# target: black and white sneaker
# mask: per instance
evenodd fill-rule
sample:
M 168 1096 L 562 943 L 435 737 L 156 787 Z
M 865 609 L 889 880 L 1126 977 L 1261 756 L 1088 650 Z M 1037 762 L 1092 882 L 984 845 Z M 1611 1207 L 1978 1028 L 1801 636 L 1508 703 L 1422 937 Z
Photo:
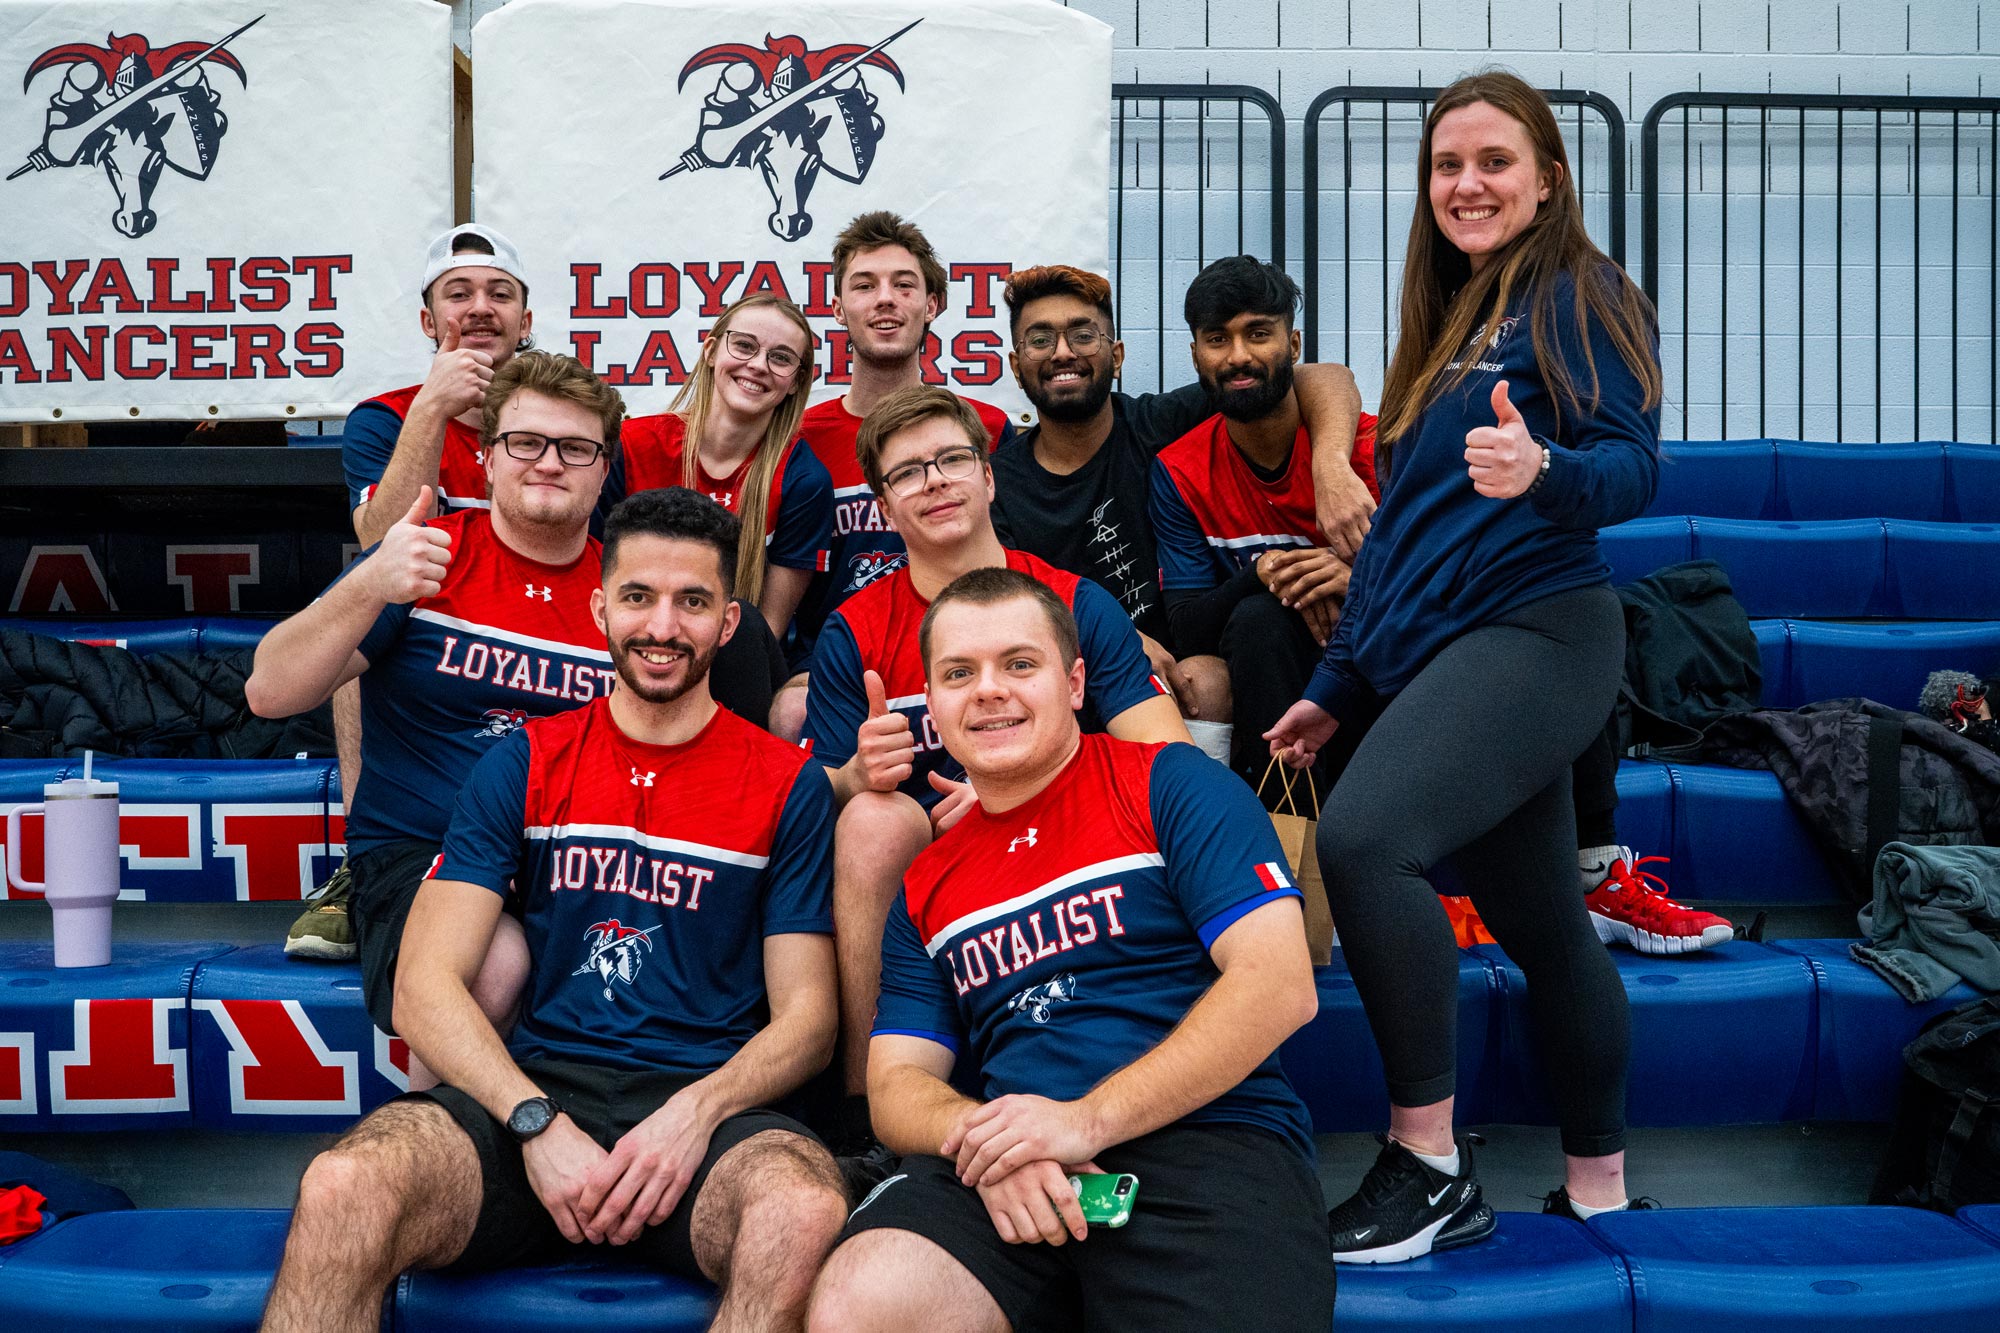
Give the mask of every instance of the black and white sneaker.
M 1580 1222 L 1584 1220 L 1575 1211 L 1571 1200 L 1566 1191 L 1566 1187 L 1560 1187 L 1543 1198 L 1543 1214 L 1565 1217 Z M 1628 1201 L 1625 1211 L 1645 1211 L 1661 1209 L 1659 1202 L 1649 1197 L 1634 1197 Z
M 1492 1210 L 1485 1204 L 1473 1170 L 1470 1137 L 1459 1137 L 1460 1173 L 1453 1177 L 1426 1165 L 1400 1143 L 1384 1137 L 1384 1147 L 1354 1195 L 1328 1213 L 1333 1259 L 1345 1263 L 1392 1263 L 1410 1260 L 1428 1253 L 1482 1241 L 1494 1232 L 1496 1224 Z

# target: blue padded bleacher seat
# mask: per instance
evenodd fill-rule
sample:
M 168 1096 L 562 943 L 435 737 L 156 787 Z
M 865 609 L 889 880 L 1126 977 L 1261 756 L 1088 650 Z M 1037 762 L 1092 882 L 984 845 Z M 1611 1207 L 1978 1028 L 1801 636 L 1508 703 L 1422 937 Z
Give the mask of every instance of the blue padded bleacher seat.
M 282 1250 L 290 1213 L 282 1210 L 162 1209 L 97 1213 L 70 1218 L 15 1246 L 0 1249 L 0 1306 L 13 1328 L 41 1333 L 108 1333 L 113 1330 L 190 1333 L 249 1333 L 256 1329 Z
M 1379 1130 L 1387 1127 L 1388 1101 L 1381 1059 L 1341 950 L 1335 948 L 1331 965 L 1315 969 L 1319 1004 L 1315 1019 L 1288 1039 L 1279 1050 L 1284 1069 L 1313 1116 L 1315 1133 Z M 1487 1118 L 1488 1035 L 1494 1006 L 1494 985 L 1491 969 L 1481 960 L 1462 950 L 1459 959 L 1458 997 L 1459 1047 L 1458 1095 L 1462 1118 L 1472 1124 Z
M 1793 706 L 1789 698 L 1790 672 L 1790 623 L 1782 620 L 1757 620 L 1752 622 L 1752 630 L 1759 650 L 1761 677 L 1761 705 L 1768 708 L 1785 708 Z
M 1817 991 L 1818 1052 L 1813 1120 L 1888 1122 L 1895 1112 L 1904 1070 L 1901 1052 L 1931 1017 L 1979 997 L 1974 989 L 1962 983 L 1928 1005 L 1911 1005 L 1883 978 L 1851 957 L 1847 939 L 1793 939 L 1772 943 L 1774 949 L 1804 958 L 1813 972 Z
M 192 982 L 192 1110 L 197 1126 L 228 1130 L 339 1131 L 364 1113 L 408 1089 L 407 1056 L 401 1042 L 377 1030 L 363 1007 L 358 964 L 299 963 L 284 956 L 281 944 L 242 948 L 201 964 Z
M 1880 519 L 1813 522 L 1763 522 L 1702 517 L 1691 520 L 1694 558 L 1718 561 L 1727 571 L 1734 594 L 1751 617 L 1859 617 L 1884 614 L 1886 546 Z
M 1647 510 L 1647 516 L 1698 515 L 1752 519 L 1777 516 L 1777 472 L 1775 451 L 1771 441 L 1663 441 L 1656 493 Z
M 1610 951 L 1630 999 L 1632 1045 L 1626 1110 L 1632 1125 L 1673 1127 L 1742 1123 L 1774 1123 L 1804 1119 L 1810 1112 L 1815 1041 L 1813 977 L 1801 959 L 1740 940 L 1719 949 L 1667 957 L 1650 957 L 1623 950 Z M 1469 950 L 1494 964 L 1501 983 L 1500 1042 L 1488 1055 L 1496 1090 L 1498 1122 L 1545 1125 L 1554 1121 L 1545 1066 L 1533 1039 L 1524 976 L 1497 946 Z
M 714 1290 L 706 1283 L 686 1280 L 632 1265 L 594 1258 L 547 1266 L 511 1269 L 457 1277 L 433 1272 L 404 1274 L 395 1291 L 394 1318 L 397 1333 L 459 1333 L 472 1328 L 484 1333 L 555 1333 L 559 1330 L 588 1330 L 594 1333 L 696 1333 L 707 1328 L 714 1311 Z
M 1960 1209 L 1956 1216 L 1959 1221 L 1977 1233 L 2000 1245 L 2000 1204 L 1983 1204 Z
M 1623 1211 L 1593 1219 L 1589 1227 L 1623 1259 L 1631 1276 L 1636 1333 L 1715 1333 L 1719 1330 L 1755 1329 L 1760 1333 L 1836 1333 L 1840 1330 L 1968 1330 L 2000 1327 L 2000 1249 L 1944 1215 L 1895 1207 L 1754 1208 Z
M 17 942 L 0 944 L 0 1036 L 0 1121 L 9 1132 L 181 1129 L 190 1125 L 188 992 L 195 965 L 230 948 L 215 942 L 135 943 L 115 942 L 108 966 L 55 969 L 51 945 Z
M 1670 766 L 1675 792 L 1671 865 L 1665 869 L 1673 897 L 1684 900 L 1725 900 L 1776 903 L 1838 903 L 1844 898 L 1832 867 L 1772 773 L 1768 771 L 1675 763 Z
M 192 652 L 200 646 L 199 622 L 188 618 L 152 620 L 68 620 L 49 618 L 20 618 L 5 620 L 5 628 L 76 642 L 119 647 L 140 655 L 162 652 Z
M 1665 566 L 1682 563 L 1692 558 L 1692 545 L 1688 518 L 1684 516 L 1662 516 L 1636 519 L 1600 530 L 1598 536 L 1599 549 L 1611 572 L 1611 583 L 1620 585 L 1638 580 Z
M 1672 855 L 1674 797 L 1670 771 L 1663 763 L 1628 761 L 1620 762 L 1616 780 L 1618 803 L 1616 818 L 1619 840 L 1640 856 Z
M 1959 522 L 2000 522 L 2000 445 L 1986 444 L 1948 443 L 1945 447 L 1948 491 L 1947 519 Z
M 268 618 L 204 617 L 198 621 L 199 646 L 205 651 L 244 648 L 254 649 L 276 622 Z
M 1463 1329 L 1491 1333 L 1624 1333 L 1631 1328 L 1631 1295 L 1623 1266 L 1579 1225 L 1567 1219 L 1511 1211 L 1497 1213 L 1498 1229 L 1490 1240 L 1463 1248 L 1436 1252 L 1403 1264 L 1345 1265 L 1340 1268 L 1336 1326 L 1343 1333 L 1374 1333 L 1391 1330 Z M 1244 1328 L 1255 1328 L 1255 1320 L 1245 1319 Z
M 2000 525 L 1981 523 L 1927 523 L 1908 520 L 1888 520 L 1886 527 L 1888 586 L 1886 614 L 1908 619 L 1929 620 L 1971 620 L 2000 619 L 2000 581 L 1992 577 L 1996 556 L 2000 556 Z
M 1861 625 L 1794 622 L 1791 627 L 1791 677 L 1788 692 L 1794 706 L 1834 698 L 1861 696 L 1898 709 L 1914 710 L 1927 677 L 1935 670 L 1950 668 L 1984 675 L 2000 669 L 2000 622 L 1970 624 L 1927 622 L 1881 625 Z
M 1944 520 L 1945 467 L 1943 446 L 1936 442 L 1897 444 L 1852 444 L 1781 441 L 1777 442 L 1778 486 L 1784 517 L 1796 520 L 1815 520 L 1892 517 L 1932 521 Z

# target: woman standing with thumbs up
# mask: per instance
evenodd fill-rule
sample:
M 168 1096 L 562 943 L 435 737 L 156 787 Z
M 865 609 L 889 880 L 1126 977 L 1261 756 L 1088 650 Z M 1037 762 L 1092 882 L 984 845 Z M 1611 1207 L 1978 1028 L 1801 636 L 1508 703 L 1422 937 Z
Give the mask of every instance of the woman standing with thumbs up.
M 1398 345 L 1385 383 L 1378 447 L 1385 488 L 1335 635 L 1303 699 L 1267 734 L 1273 753 L 1302 766 L 1343 726 L 1368 731 L 1322 813 L 1317 851 L 1349 965 L 1383 1057 L 1392 1107 L 1388 1141 L 1355 1195 L 1329 1214 L 1337 1260 L 1388 1263 L 1485 1238 L 1495 1226 L 1475 1179 L 1468 1141 L 1453 1134 L 1458 957 L 1449 923 L 1425 874 L 1451 858 L 1490 930 L 1527 977 L 1530 1010 L 1560 1121 L 1567 1176 L 1544 1210 L 1580 1217 L 1624 1207 L 1624 1097 L 1630 1031 L 1624 990 L 1577 893 L 1570 767 L 1608 716 L 1621 678 L 1624 626 L 1595 530 L 1640 514 L 1656 488 L 1660 375 L 1654 314 L 1644 294 L 1588 238 L 1557 123 L 1546 101 L 1517 76 L 1494 72 L 1463 78 L 1442 92 L 1425 120 L 1418 166 L 1421 199 L 1408 241 Z

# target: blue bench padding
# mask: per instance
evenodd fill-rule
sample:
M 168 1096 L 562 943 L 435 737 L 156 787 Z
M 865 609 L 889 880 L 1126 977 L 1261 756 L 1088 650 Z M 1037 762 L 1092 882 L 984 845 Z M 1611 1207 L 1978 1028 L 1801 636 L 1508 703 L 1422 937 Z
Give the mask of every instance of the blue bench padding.
M 1771 440 L 1717 442 L 1663 441 L 1656 493 L 1646 512 L 1649 516 L 1696 515 L 1755 518 L 1780 516 L 1778 509 L 1776 452 Z
M 1953 442 L 1945 446 L 1948 495 L 1947 518 L 1960 523 L 1985 523 L 2000 522 L 2000 445 Z
M 1733 593 L 1751 617 L 1860 617 L 1895 614 L 1885 599 L 1887 549 L 1881 520 L 1869 518 L 1820 522 L 1765 522 L 1704 517 L 1691 519 L 1693 558 L 1717 561 L 1728 573 Z
M 714 1312 L 714 1289 L 708 1284 L 602 1259 L 587 1259 L 539 1267 L 502 1270 L 465 1277 L 432 1272 L 404 1274 L 394 1295 L 396 1333 L 457 1333 L 472 1328 L 484 1333 L 552 1333 L 557 1330 L 588 1330 L 592 1333 L 693 1333 L 707 1328 Z
M 1494 1333 L 1620 1333 L 1631 1328 L 1631 1292 L 1624 1268 L 1585 1228 L 1567 1219 L 1520 1212 L 1499 1212 L 1496 1235 L 1481 1244 L 1437 1252 L 1406 1263 L 1340 1267 L 1336 1327 L 1342 1333 L 1366 1331 L 1457 1329 Z
M 1673 856 L 1674 794 L 1670 771 L 1666 765 L 1654 762 L 1622 760 L 1616 776 L 1618 799 L 1616 818 L 1619 841 L 1633 850 L 1637 856 Z
M 2000 1245 L 2000 1204 L 1982 1204 L 1960 1209 L 1956 1215 L 1958 1220 L 1976 1233 Z
M 1762 707 L 1775 708 L 1787 707 L 1790 678 L 1790 655 L 1791 651 L 1790 622 L 1779 620 L 1752 620 L 1752 631 L 1759 651 L 1761 680 L 1760 702 Z
M 1837 624 L 1797 621 L 1791 623 L 1790 679 L 1784 707 L 1843 697 L 1864 697 L 1895 708 L 1913 711 L 1930 672 L 1948 668 L 1986 675 L 2000 668 L 2000 622 L 1967 624 L 1924 622 L 1900 624 Z
M 1877 444 L 1776 441 L 1777 466 L 1785 518 L 1807 520 L 1894 517 L 1944 521 L 1945 468 L 1943 444 L 1936 442 Z
M 1640 518 L 1599 530 L 1598 547 L 1611 572 L 1611 583 L 1620 585 L 1641 579 L 1662 567 L 1682 563 L 1694 558 L 1690 522 L 1684 515 Z
M 1889 614 L 1918 620 L 1963 620 L 2000 619 L 2000 581 L 1993 577 L 1996 553 L 2000 553 L 2000 525 L 1989 523 L 1928 523 L 1894 518 L 1885 522 Z
M 1815 1040 L 1813 977 L 1802 960 L 1753 943 L 1736 942 L 1722 948 L 1688 955 L 1649 957 L 1621 949 L 1610 951 L 1630 998 L 1631 1054 L 1627 1103 L 1628 1121 L 1635 1126 L 1681 1126 L 1781 1122 L 1805 1118 L 1811 1105 Z M 1498 1045 L 1488 1050 L 1499 1122 L 1546 1125 L 1555 1119 L 1547 1092 L 1549 1075 L 1532 1035 L 1524 976 L 1497 945 L 1470 950 L 1493 965 L 1501 983 Z
M 1624 1261 L 1631 1276 L 1637 1333 L 1716 1333 L 1720 1330 L 1755 1330 L 1759 1333 L 1828 1333 L 1890 1330 L 1990 1329 L 2000 1324 L 2000 1248 L 1945 1216 L 1913 1209 L 1888 1207 L 1676 1209 L 1606 1214 L 1588 1225 Z
M 1671 865 L 1664 870 L 1674 898 L 1684 900 L 1716 899 L 1784 904 L 1841 902 L 1844 896 L 1825 855 L 1770 771 L 1675 763 L 1667 765 L 1675 790 Z
M 0 619 L 0 627 L 77 642 L 107 643 L 140 655 L 162 652 L 189 652 L 255 646 L 276 621 L 270 618 L 213 616 L 171 617 L 156 619 L 108 619 L 78 620 L 47 617 L 21 617 Z

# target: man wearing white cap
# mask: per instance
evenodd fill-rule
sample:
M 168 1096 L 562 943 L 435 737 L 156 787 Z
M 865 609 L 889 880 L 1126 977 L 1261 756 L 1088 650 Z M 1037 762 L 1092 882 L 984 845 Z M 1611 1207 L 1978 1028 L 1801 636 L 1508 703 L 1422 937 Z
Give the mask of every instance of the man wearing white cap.
M 437 349 L 424 382 L 364 400 L 347 417 L 342 453 L 355 531 L 363 548 L 377 544 L 396 521 L 406 515 L 424 487 L 433 488 L 435 516 L 460 509 L 488 507 L 486 469 L 480 439 L 482 398 L 495 373 L 531 342 L 532 319 L 525 268 L 513 243 L 492 228 L 467 222 L 442 233 L 430 244 L 421 283 L 420 327 Z M 347 910 L 348 884 L 344 865 L 323 887 L 287 934 L 287 954 L 337 960 L 356 956 Z M 360 768 L 360 708 L 358 690 L 350 684 L 334 695 L 333 712 L 344 807 L 351 807 Z

